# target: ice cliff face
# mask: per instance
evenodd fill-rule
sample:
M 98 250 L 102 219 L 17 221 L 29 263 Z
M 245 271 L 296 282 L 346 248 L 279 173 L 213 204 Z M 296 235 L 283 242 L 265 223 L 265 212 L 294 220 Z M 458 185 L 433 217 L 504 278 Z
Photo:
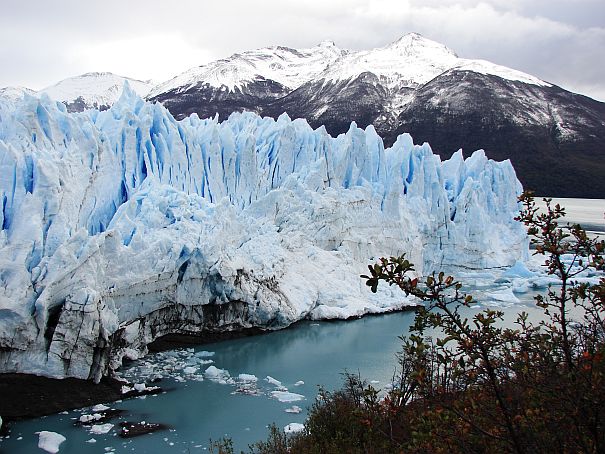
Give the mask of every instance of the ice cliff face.
M 333 139 L 321 128 L 313 131 L 304 120 L 262 118 L 250 113 L 234 114 L 223 123 L 194 116 L 177 122 L 162 105 L 146 103 L 128 88 L 111 110 L 71 114 L 47 97 L 0 101 L 0 372 L 19 371 L 60 377 L 71 376 L 97 380 L 119 365 L 124 356 L 134 358 L 146 352 L 146 344 L 167 333 L 195 333 L 258 327 L 276 330 L 302 318 L 339 318 L 391 310 L 406 304 L 398 292 L 387 289 L 373 296 L 358 276 L 373 257 L 408 252 L 421 272 L 452 266 L 479 268 L 511 265 L 527 253 L 524 229 L 513 221 L 520 185 L 509 162 L 492 162 L 480 151 L 465 160 L 459 152 L 443 164 L 427 145 L 416 146 L 409 135 L 401 135 L 392 148 L 386 149 L 372 127 L 360 130 L 353 123 L 347 133 Z

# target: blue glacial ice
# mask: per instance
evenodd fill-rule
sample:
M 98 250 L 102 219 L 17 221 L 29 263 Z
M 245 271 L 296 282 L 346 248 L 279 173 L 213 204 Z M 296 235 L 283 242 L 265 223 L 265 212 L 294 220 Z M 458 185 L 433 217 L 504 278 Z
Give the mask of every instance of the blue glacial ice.
M 390 311 L 411 303 L 389 287 L 372 295 L 359 276 L 373 258 L 406 252 L 421 273 L 452 267 L 479 269 L 512 265 L 527 258 L 527 239 L 523 227 L 513 220 L 518 208 L 516 198 L 521 189 L 510 162 L 491 162 L 481 150 L 465 160 L 460 151 L 443 163 L 427 144 L 414 146 L 411 136 L 404 134 L 387 150 L 371 125 L 362 131 L 353 122 L 348 132 L 333 139 L 322 127 L 314 131 L 304 120 L 262 118 L 252 113 L 233 113 L 227 120 L 188 118 L 177 122 L 162 105 L 145 102 L 126 86 L 121 98 L 110 110 L 68 114 L 61 103 L 25 95 L 23 100 L 0 99 L 0 372 L 17 371 L 60 377 L 71 376 L 98 380 L 119 366 L 124 357 L 136 358 L 146 353 L 146 344 L 165 334 L 237 330 L 254 327 L 277 330 L 303 318 L 343 318 Z

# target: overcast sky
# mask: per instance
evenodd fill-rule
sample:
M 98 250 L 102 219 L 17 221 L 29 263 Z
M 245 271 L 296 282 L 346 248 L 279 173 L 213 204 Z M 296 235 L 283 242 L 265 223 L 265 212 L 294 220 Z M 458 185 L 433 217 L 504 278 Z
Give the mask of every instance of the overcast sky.
M 163 81 L 191 67 L 244 50 L 278 44 L 293 47 L 310 47 L 326 39 L 333 40 L 340 48 L 365 49 L 386 45 L 406 33 L 414 31 L 445 44 L 462 57 L 483 59 L 524 71 L 571 90 L 605 101 L 605 0 L 313 0 L 309 1 L 271 0 L 175 0 L 167 1 L 145 0 L 2 0 L 0 7 L 0 86 L 19 85 L 39 90 L 64 78 L 90 71 L 109 71 L 125 76 Z

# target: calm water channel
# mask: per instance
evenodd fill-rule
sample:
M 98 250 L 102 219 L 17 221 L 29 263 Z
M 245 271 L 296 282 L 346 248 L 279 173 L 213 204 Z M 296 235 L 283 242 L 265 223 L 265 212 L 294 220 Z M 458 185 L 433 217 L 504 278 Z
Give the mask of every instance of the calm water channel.
M 128 378 L 137 382 L 161 373 L 164 377 L 159 384 L 167 391 L 161 395 L 126 400 L 107 405 L 126 411 L 123 416 L 113 421 L 115 426 L 105 434 L 91 434 L 87 428 L 74 426 L 74 422 L 83 414 L 94 413 L 88 408 L 22 422 L 15 424 L 10 437 L 0 441 L 0 453 L 39 453 L 37 432 L 44 430 L 57 432 L 68 438 L 60 447 L 60 453 L 101 453 L 110 452 L 171 453 L 208 452 L 209 440 L 228 436 L 233 439 L 236 449 L 245 449 L 249 444 L 266 437 L 268 424 L 275 423 L 281 428 L 290 423 L 304 423 L 308 406 L 313 403 L 319 384 L 331 390 L 341 386 L 343 371 L 357 372 L 380 388 L 388 384 L 394 371 L 395 355 L 400 345 L 398 336 L 406 333 L 414 317 L 413 312 L 404 312 L 343 322 L 300 323 L 286 330 L 258 336 L 220 342 L 153 356 L 135 364 Z M 171 429 L 126 440 L 117 436 L 120 420 L 166 423 Z M 489 302 L 485 304 L 500 306 L 505 311 L 508 324 L 512 323 L 517 313 L 524 310 L 535 320 L 541 312 L 533 306 L 531 293 L 517 295 L 519 302 Z M 579 200 L 580 211 L 594 231 L 603 231 L 602 213 L 605 209 L 605 200 L 593 202 L 587 210 Z M 214 380 L 197 378 L 211 365 L 229 372 L 230 376 L 220 375 Z M 560 201 L 571 209 L 568 218 L 573 222 L 573 198 Z M 489 276 L 480 280 L 492 290 L 498 290 L 498 283 L 489 283 Z M 237 377 L 247 373 L 245 384 Z M 469 315 L 482 308 L 468 309 Z M 301 413 L 285 412 L 298 410 L 294 406 L 300 407 Z M 253 374 L 259 381 L 250 381 Z M 282 382 L 280 388 L 274 380 Z

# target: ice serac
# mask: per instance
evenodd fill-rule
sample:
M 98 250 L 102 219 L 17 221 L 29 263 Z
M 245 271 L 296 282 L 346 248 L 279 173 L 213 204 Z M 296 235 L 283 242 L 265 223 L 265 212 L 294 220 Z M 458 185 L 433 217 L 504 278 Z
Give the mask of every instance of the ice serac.
M 17 371 L 60 377 L 72 376 L 97 380 L 119 366 L 124 357 L 135 358 L 145 353 L 148 342 L 169 333 L 193 334 L 249 328 L 279 329 L 303 318 L 341 318 L 394 310 L 406 304 L 400 293 L 386 288 L 373 295 L 358 276 L 374 257 L 407 252 L 421 272 L 457 266 L 479 268 L 512 265 L 528 253 L 524 229 L 513 220 L 517 208 L 516 196 L 521 189 L 510 162 L 492 162 L 480 151 L 465 160 L 460 153 L 445 163 L 426 145 L 414 145 L 411 136 L 403 134 L 389 150 L 371 126 L 362 131 L 353 123 L 348 132 L 333 139 L 321 128 L 313 131 L 304 120 L 262 118 L 252 113 L 234 114 L 224 122 L 192 116 L 177 122 L 162 105 L 146 103 L 127 87 L 111 110 L 69 114 L 62 104 L 40 97 L 0 103 L 0 372 Z

